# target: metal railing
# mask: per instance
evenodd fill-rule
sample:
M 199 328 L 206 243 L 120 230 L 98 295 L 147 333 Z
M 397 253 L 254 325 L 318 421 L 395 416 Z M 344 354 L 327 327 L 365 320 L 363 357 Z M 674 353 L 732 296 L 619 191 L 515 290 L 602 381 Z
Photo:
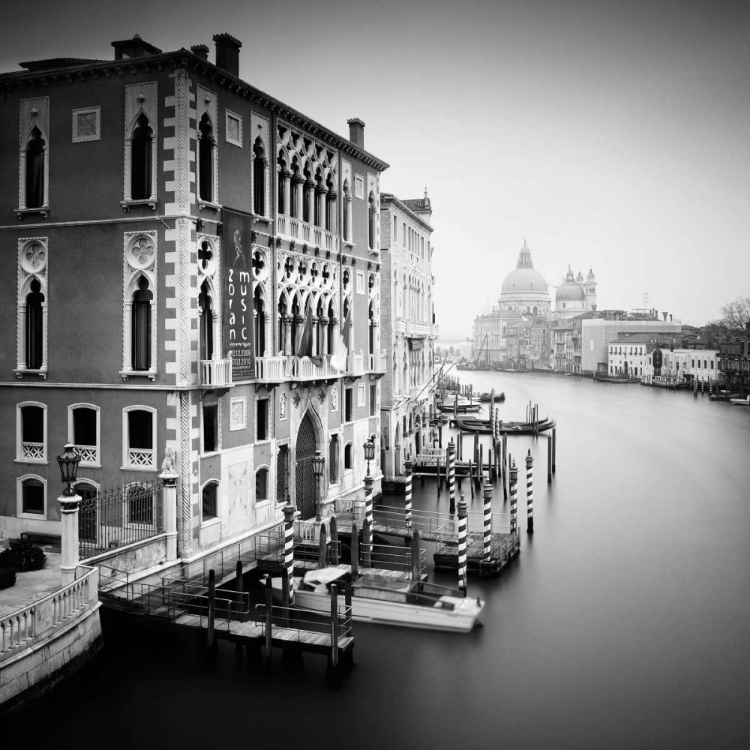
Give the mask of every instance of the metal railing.
M 447 513 L 439 513 L 417 510 L 411 510 L 411 529 L 416 530 L 426 539 L 453 540 L 458 538 L 458 516 Z M 378 506 L 374 511 L 374 525 L 401 531 L 407 528 L 405 512 L 403 508 L 384 506 Z M 491 513 L 492 533 L 510 533 L 510 513 Z M 482 512 L 469 511 L 467 515 L 467 533 L 484 533 L 484 516 Z
M 112 549 L 148 539 L 161 534 L 163 530 L 162 485 L 160 481 L 154 480 L 147 482 L 135 483 L 125 487 L 100 492 L 92 496 L 83 497 L 79 506 L 79 556 L 82 561 Z
M 330 636 L 335 628 L 335 639 L 339 641 L 344 638 L 353 637 L 352 607 L 337 601 L 336 606 L 336 617 L 332 618 L 330 613 L 313 610 L 272 605 L 270 615 L 270 621 L 272 629 L 277 627 L 297 632 L 296 638 L 285 637 L 285 640 L 300 641 L 306 640 L 304 635 L 312 632 Z M 255 623 L 261 627 L 263 637 L 267 635 L 268 609 L 266 604 L 256 604 L 255 609 Z

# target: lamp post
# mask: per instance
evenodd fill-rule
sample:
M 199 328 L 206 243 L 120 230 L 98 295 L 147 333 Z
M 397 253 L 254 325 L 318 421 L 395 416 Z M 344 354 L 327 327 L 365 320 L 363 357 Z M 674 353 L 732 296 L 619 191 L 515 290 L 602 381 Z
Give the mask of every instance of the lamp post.
M 365 519 L 369 524 L 370 531 L 372 527 L 374 521 L 373 514 L 373 479 L 370 472 L 370 461 L 374 459 L 375 451 L 374 434 L 363 444 L 364 456 L 367 462 L 367 472 L 364 479 L 365 493 Z
M 318 449 L 312 459 L 313 469 L 316 482 L 316 521 L 321 521 L 321 512 L 320 484 L 324 469 L 325 460 L 321 452 Z
M 62 540 L 61 561 L 62 586 L 75 582 L 76 573 L 79 559 L 79 537 L 78 516 L 81 497 L 77 495 L 72 486 L 76 481 L 78 465 L 81 457 L 76 453 L 72 444 L 66 444 L 62 453 L 56 458 L 60 468 L 62 480 L 66 487 L 62 495 L 57 499 L 61 506 Z

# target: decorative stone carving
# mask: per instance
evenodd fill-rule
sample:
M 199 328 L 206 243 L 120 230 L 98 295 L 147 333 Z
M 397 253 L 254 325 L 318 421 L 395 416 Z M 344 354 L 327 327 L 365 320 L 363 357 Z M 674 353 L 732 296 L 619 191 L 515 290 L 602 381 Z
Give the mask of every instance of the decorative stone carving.
M 301 397 L 299 391 L 295 391 L 294 395 L 293 396 L 293 403 L 296 409 L 297 407 L 298 409 L 301 399 Z
M 279 420 L 283 421 L 287 419 L 288 407 L 288 399 L 286 393 L 281 393 L 279 400 Z
M 319 390 L 318 397 L 319 401 L 322 405 L 324 402 L 326 397 L 326 393 L 324 387 Z

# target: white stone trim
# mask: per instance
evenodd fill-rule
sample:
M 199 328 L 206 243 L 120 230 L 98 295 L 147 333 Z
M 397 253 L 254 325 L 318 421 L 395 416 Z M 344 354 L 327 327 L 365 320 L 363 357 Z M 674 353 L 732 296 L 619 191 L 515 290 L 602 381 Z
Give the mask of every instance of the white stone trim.
M 25 463 L 29 463 L 48 464 L 47 445 L 48 447 L 48 409 L 47 405 L 36 401 L 26 401 L 16 404 L 16 462 Z M 37 407 L 43 409 L 43 432 L 42 455 L 40 458 L 24 457 L 23 442 L 23 426 L 22 409 L 25 407 Z
M 84 467 L 97 468 L 101 468 L 101 408 L 97 405 L 84 402 L 68 405 L 68 426 L 67 433 L 68 437 L 67 441 L 76 447 L 87 448 L 94 448 L 94 461 L 88 460 L 87 455 L 88 452 L 80 451 L 81 455 L 81 460 L 79 466 Z M 95 411 L 96 415 L 96 443 L 92 446 L 80 446 L 75 442 L 74 419 L 74 410 L 85 408 Z
M 122 207 L 126 212 L 131 205 L 147 204 L 152 210 L 156 210 L 157 190 L 158 158 L 158 134 L 159 130 L 158 111 L 158 82 L 145 82 L 140 84 L 126 85 L 125 90 L 124 142 L 124 183 Z M 134 126 L 141 113 L 145 114 L 148 119 L 152 132 L 151 167 L 151 189 L 150 196 L 146 199 L 133 201 L 131 188 L 132 168 L 132 137 Z
M 49 125 L 50 97 L 39 97 L 37 98 L 23 99 L 20 103 L 19 138 L 19 199 L 17 213 L 19 217 L 25 213 L 40 213 L 45 217 L 49 211 L 49 160 L 50 156 Z M 42 206 L 29 208 L 26 205 L 26 144 L 35 125 L 39 129 L 45 142 L 44 155 L 44 186 Z
M 47 520 L 48 503 L 47 480 L 41 476 L 34 474 L 25 474 L 16 478 L 16 492 L 17 508 L 16 513 L 17 517 L 38 520 Z M 44 509 L 42 513 L 32 513 L 23 511 L 23 483 L 29 479 L 34 479 L 40 481 L 44 488 Z
M 157 422 L 157 410 L 152 407 L 144 405 L 133 405 L 122 408 L 122 465 L 120 469 L 130 471 L 154 471 L 157 467 L 157 451 L 156 446 L 158 445 L 157 436 L 158 429 Z M 132 411 L 144 411 L 152 413 L 152 439 L 151 460 L 147 463 L 131 463 L 130 447 L 129 440 L 129 423 L 128 414 Z M 144 451 L 147 449 L 134 449 Z
M 243 139 L 244 135 L 243 130 L 243 119 L 242 115 L 236 113 L 226 108 L 225 113 L 225 137 L 227 142 L 240 148 L 243 148 Z M 235 137 L 230 135 L 230 120 L 235 120 L 237 123 L 237 136 Z

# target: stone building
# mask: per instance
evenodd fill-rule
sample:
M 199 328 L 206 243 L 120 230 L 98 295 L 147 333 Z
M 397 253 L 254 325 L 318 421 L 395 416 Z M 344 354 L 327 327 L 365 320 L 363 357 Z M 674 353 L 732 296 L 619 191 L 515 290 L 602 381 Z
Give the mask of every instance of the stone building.
M 303 518 L 315 517 L 318 489 L 324 516 L 336 501 L 361 497 L 365 467 L 362 447 L 369 435 L 380 435 L 379 392 L 386 361 L 380 350 L 380 174 L 388 165 L 364 149 L 364 123 L 352 118 L 347 139 L 239 78 L 240 41 L 219 33 L 213 63 L 206 44 L 167 53 L 138 38 L 114 42 L 114 60 L 62 58 L 21 63 L 22 70 L 3 74 L 4 115 L 0 121 L 0 203 L 4 213 L 0 241 L 13 270 L 14 290 L 0 300 L 0 413 L 7 428 L 0 439 L 0 535 L 15 536 L 25 530 L 59 533 L 59 473 L 54 457 L 70 442 L 81 456 L 76 490 L 83 495 L 118 486 L 126 493 L 158 475 L 163 455 L 173 452 L 178 481 L 178 547 L 184 556 L 277 522 L 287 495 Z M 155 523 L 155 506 L 127 511 L 119 523 Z M 325 459 L 324 481 L 316 483 L 311 460 L 317 450 Z M 378 450 L 372 471 L 380 484 Z
M 401 200 L 392 194 L 382 193 L 380 200 L 382 234 L 381 239 L 382 272 L 381 309 L 382 341 L 388 343 L 386 374 L 382 384 L 381 418 L 382 428 L 382 468 L 386 485 L 398 484 L 404 475 L 404 459 L 414 459 L 428 438 L 427 402 L 431 392 L 438 327 L 434 319 L 433 294 L 431 204 L 425 189 L 424 198 Z

